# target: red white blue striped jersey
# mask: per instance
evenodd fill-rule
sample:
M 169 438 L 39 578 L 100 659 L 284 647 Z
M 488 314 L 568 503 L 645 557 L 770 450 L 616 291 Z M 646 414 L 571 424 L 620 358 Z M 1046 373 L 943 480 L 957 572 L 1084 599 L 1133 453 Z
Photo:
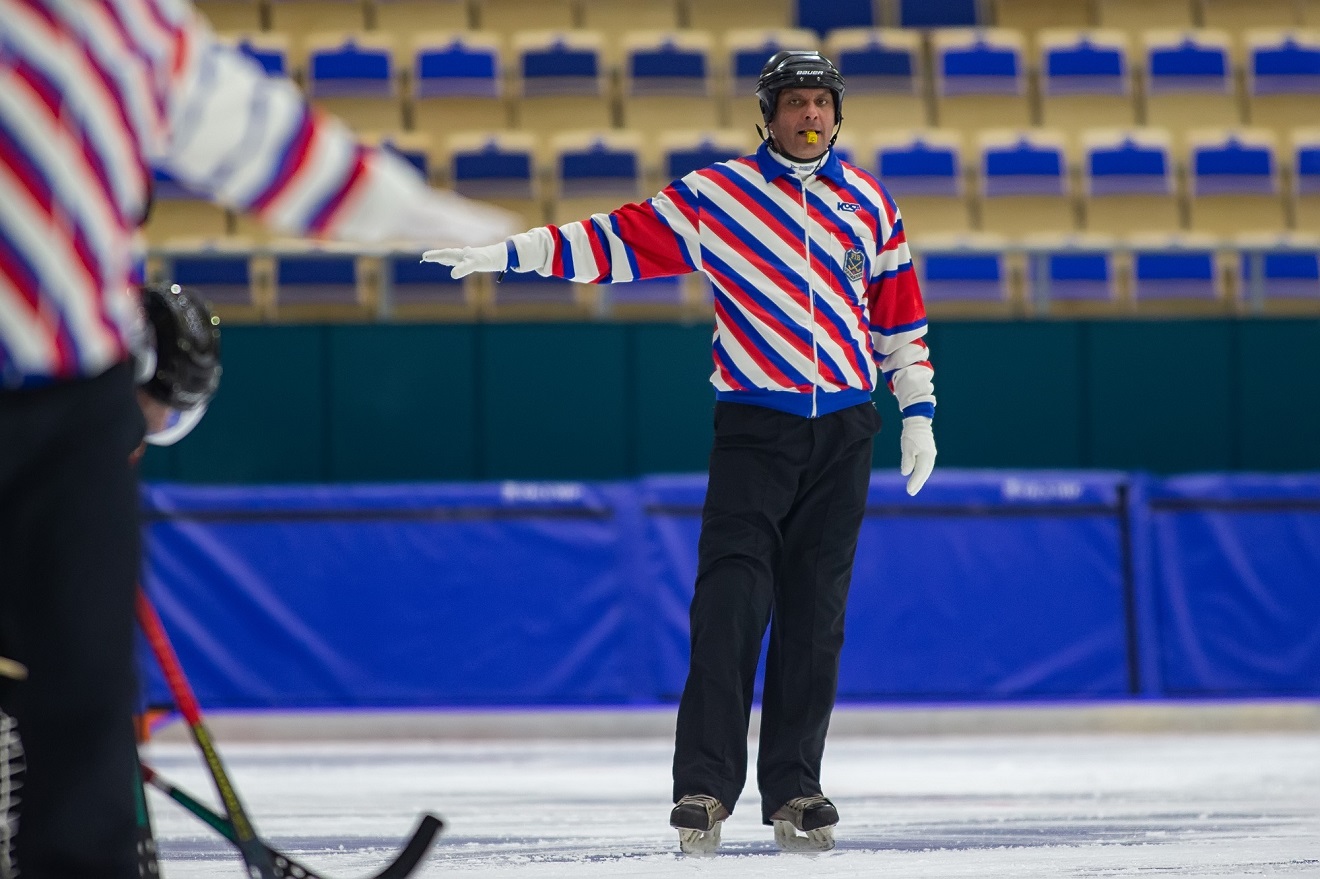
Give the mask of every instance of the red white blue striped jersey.
M 934 416 L 933 372 L 925 343 L 926 317 L 898 208 L 875 177 L 839 159 L 833 152 L 804 183 L 763 144 L 756 154 L 693 171 L 649 200 L 568 225 L 545 227 L 553 240 L 553 260 L 545 266 L 518 266 L 516 248 L 510 247 L 510 266 L 582 282 L 621 282 L 703 271 L 714 286 L 713 382 L 718 399 L 754 404 L 806 416 L 818 416 L 867 401 L 882 374 L 905 415 Z
M 370 241 L 381 240 L 420 212 L 432 220 L 428 237 L 436 238 L 447 210 L 456 226 L 464 219 L 462 199 L 430 191 L 406 163 L 393 154 L 361 148 L 338 122 L 315 115 L 289 81 L 267 78 L 255 63 L 219 45 L 187 0 L 0 0 L 0 390 L 96 375 L 125 358 L 139 319 L 136 296 L 129 292 L 134 236 L 148 203 L 153 164 L 232 209 L 257 213 L 268 225 L 289 233 Z M 502 226 L 487 242 L 508 234 Z

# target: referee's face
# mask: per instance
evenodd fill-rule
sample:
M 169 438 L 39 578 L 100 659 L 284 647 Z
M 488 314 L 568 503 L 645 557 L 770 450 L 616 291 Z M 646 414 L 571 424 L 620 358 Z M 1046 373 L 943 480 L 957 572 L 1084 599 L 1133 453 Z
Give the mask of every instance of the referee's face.
M 791 158 L 803 161 L 812 161 L 826 152 L 835 116 L 833 92 L 825 88 L 789 88 L 780 92 L 774 115 L 768 124 L 769 130 L 780 150 Z

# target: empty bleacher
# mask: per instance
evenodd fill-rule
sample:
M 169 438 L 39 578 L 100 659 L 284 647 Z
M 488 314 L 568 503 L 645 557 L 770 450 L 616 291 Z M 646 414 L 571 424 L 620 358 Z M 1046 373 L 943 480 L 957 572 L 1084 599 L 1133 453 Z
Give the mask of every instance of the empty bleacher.
M 1310 293 L 1279 298 L 1259 293 L 1261 287 L 1307 291 L 1306 236 L 1320 234 L 1320 0 L 861 0 L 824 6 L 786 0 L 202 0 L 198 6 L 220 33 L 271 74 L 291 76 L 315 105 L 341 118 L 368 143 L 389 143 L 434 183 L 513 209 L 529 226 L 577 218 L 645 197 L 687 171 L 755 148 L 762 123 L 753 88 L 762 65 L 775 50 L 818 47 L 839 66 L 847 81 L 839 154 L 879 177 L 900 206 L 919 265 L 940 247 L 932 280 L 948 313 L 958 291 L 978 289 L 974 272 L 953 283 L 968 264 L 985 265 L 986 253 L 1002 257 L 998 294 L 969 296 L 969 311 L 1008 316 L 1310 308 Z M 410 275 L 400 261 L 355 263 L 352 285 L 298 285 L 280 267 L 334 255 L 312 246 L 311 257 L 279 241 L 255 220 L 207 203 L 158 172 L 153 212 L 143 231 L 149 247 L 186 267 L 251 257 L 249 285 L 217 284 L 230 314 L 244 319 L 439 319 L 517 314 L 519 304 L 549 304 L 564 315 L 689 314 L 709 307 L 709 291 L 696 280 L 648 289 L 584 292 L 571 285 L 497 289 L 480 279 L 428 293 L 424 267 Z M 1215 296 L 1166 296 L 1152 279 L 1159 252 L 1180 254 L 1210 241 Z M 1248 258 L 1243 236 L 1264 236 L 1276 255 Z M 961 264 L 949 254 L 955 241 L 982 260 Z

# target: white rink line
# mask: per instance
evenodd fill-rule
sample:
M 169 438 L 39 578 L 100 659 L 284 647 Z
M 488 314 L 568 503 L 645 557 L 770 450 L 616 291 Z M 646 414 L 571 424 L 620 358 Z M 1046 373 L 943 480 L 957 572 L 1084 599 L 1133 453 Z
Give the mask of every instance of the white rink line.
M 677 856 L 675 833 L 668 828 L 671 742 L 659 739 L 335 743 L 219 744 L 258 830 L 273 844 L 332 879 L 366 876 L 384 864 L 422 810 L 434 810 L 449 824 L 418 877 L 533 877 L 537 879 L 692 876 L 711 877 L 969 877 L 1278 876 L 1320 876 L 1320 737 L 1306 733 L 1264 733 L 1019 735 L 963 737 L 832 737 L 827 749 L 823 785 L 841 811 L 837 850 L 823 855 L 780 854 L 760 821 L 754 780 L 725 826 L 722 854 L 702 860 Z M 167 879 L 244 875 L 227 843 L 154 792 L 151 801 Z M 148 747 L 148 760 L 171 779 L 214 803 L 208 777 L 190 745 L 157 741 Z

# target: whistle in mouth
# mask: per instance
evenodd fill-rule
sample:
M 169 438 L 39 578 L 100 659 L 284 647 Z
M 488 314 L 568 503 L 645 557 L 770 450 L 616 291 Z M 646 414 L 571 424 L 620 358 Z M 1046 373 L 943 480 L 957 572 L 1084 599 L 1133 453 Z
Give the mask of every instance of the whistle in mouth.
M 807 144 L 812 145 L 816 144 L 818 140 L 818 134 L 814 131 L 806 131 L 806 136 Z

